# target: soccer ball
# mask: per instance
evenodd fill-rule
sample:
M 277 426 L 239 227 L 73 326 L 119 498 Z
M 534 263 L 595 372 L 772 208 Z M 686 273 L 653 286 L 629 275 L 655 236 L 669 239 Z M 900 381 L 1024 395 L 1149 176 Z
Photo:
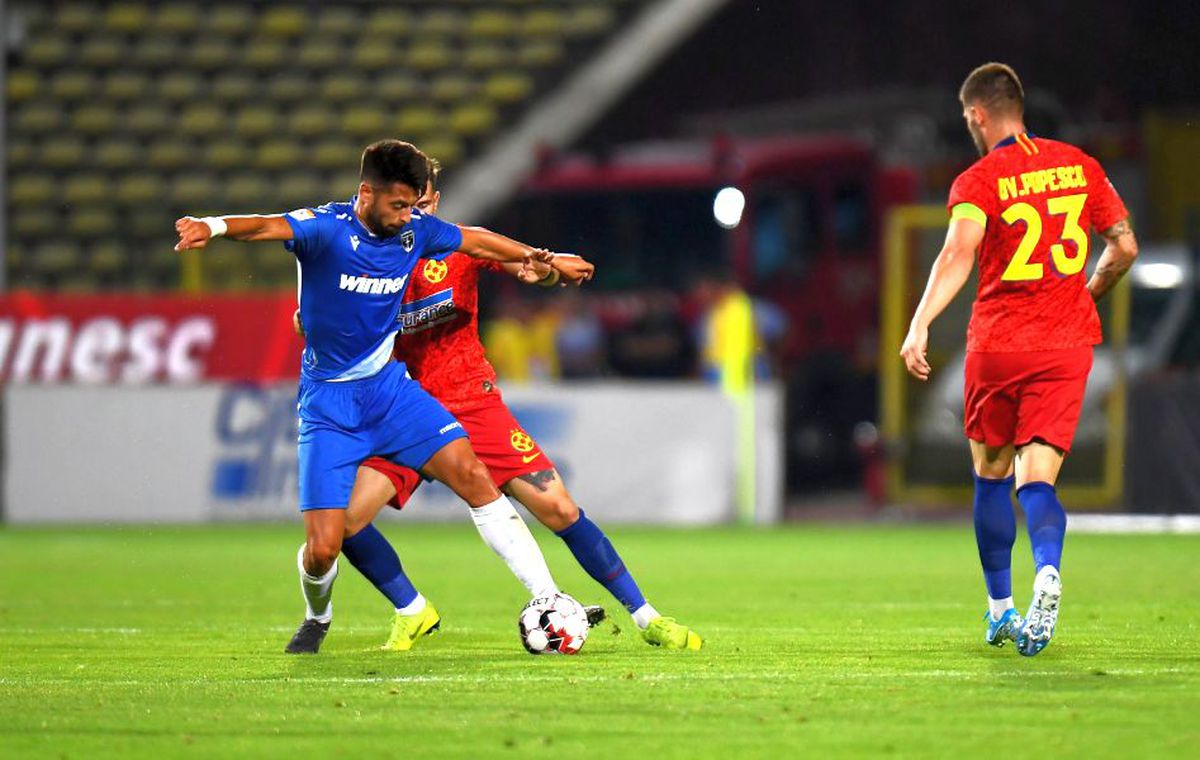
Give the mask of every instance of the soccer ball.
M 534 598 L 527 603 L 520 613 L 518 624 L 521 640 L 526 650 L 532 654 L 575 654 L 581 649 L 587 638 L 589 628 L 587 614 L 582 605 L 569 595 L 557 593 L 552 595 Z

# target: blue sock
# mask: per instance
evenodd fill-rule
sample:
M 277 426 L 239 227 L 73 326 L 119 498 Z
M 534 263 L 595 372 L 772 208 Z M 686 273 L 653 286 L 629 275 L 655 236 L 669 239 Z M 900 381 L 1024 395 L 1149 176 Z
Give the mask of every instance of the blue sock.
M 405 607 L 416 599 L 418 592 L 404 572 L 396 551 L 382 534 L 373 524 L 369 524 L 356 534 L 343 541 L 342 552 L 352 565 L 357 569 L 398 609 Z
M 975 530 L 979 556 L 989 597 L 993 599 L 1004 599 L 1012 596 L 1011 585 L 1011 551 L 1016 537 L 1016 521 L 1010 494 L 1015 478 L 991 479 L 975 475 L 975 492 L 973 508 Z
M 609 540 L 600 528 L 588 518 L 581 508 L 577 522 L 556 534 L 564 541 L 583 569 L 595 580 L 602 585 L 631 613 L 643 606 L 646 601 L 639 588 Z
M 1024 511 L 1036 568 L 1039 572 L 1042 567 L 1049 565 L 1059 570 L 1065 535 L 1066 521 L 1065 511 L 1057 497 L 1055 487 L 1045 482 L 1031 482 L 1018 489 L 1017 495 Z

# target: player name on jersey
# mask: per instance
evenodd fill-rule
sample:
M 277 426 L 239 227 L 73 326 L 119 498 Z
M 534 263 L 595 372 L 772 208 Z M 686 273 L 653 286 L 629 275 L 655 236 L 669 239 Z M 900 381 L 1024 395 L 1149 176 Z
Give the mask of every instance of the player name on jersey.
M 997 178 L 1000 201 L 1034 194 L 1086 187 L 1088 185 L 1082 164 L 1066 165 L 1026 172 L 1016 175 Z

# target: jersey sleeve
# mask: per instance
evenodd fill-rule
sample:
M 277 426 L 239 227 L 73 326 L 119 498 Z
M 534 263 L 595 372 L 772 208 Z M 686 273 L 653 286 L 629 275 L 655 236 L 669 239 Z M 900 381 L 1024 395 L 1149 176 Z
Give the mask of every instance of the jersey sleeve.
M 1089 156 L 1083 163 L 1089 190 L 1089 220 L 1094 230 L 1102 232 L 1128 217 L 1129 213 L 1120 197 L 1098 161 Z
M 976 172 L 968 171 L 960 175 L 951 186 L 947 206 L 951 218 L 971 218 L 986 227 L 987 218 L 993 211 L 995 195 Z
M 310 260 L 319 254 L 328 238 L 328 229 L 334 217 L 327 209 L 321 208 L 314 209 L 302 208 L 286 213 L 284 218 L 292 229 L 293 239 L 285 242 L 285 248 L 293 253 L 301 262 Z
M 421 257 L 441 260 L 461 247 L 463 238 L 461 229 L 457 225 L 445 222 L 431 215 L 423 215 L 422 220 L 426 236 L 426 245 Z

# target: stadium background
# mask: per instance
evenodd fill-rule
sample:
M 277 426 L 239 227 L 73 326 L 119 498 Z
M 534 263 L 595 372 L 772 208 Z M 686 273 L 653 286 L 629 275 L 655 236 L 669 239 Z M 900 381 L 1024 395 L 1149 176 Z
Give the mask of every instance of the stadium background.
M 1199 678 L 1196 535 L 1090 535 L 1088 529 L 1195 533 L 1200 493 L 1200 312 L 1196 307 L 1200 195 L 1198 6 L 1193 4 L 1064 0 L 981 6 L 914 0 L 889 3 L 725 0 L 448 0 L 436 2 L 255 2 L 3 0 L 4 187 L 0 313 L 0 755 L 6 757 L 404 755 L 722 756 L 961 756 L 987 746 L 1066 757 L 1194 756 Z M 183 213 L 275 212 L 350 196 L 362 146 L 390 135 L 411 139 L 445 164 L 442 215 L 592 258 L 598 279 L 579 291 L 485 283 L 485 338 L 516 414 L 555 459 L 584 509 L 605 528 L 654 604 L 706 636 L 701 652 L 664 653 L 645 646 L 619 609 L 576 658 L 529 658 L 512 630 L 524 591 L 479 543 L 459 503 L 433 487 L 383 527 L 415 581 L 445 616 L 441 632 L 401 658 L 378 652 L 392 609 L 348 569 L 337 582 L 337 624 L 316 659 L 281 654 L 298 616 L 293 557 L 302 532 L 295 514 L 295 265 L 279 246 L 216 242 L 202 254 L 176 255 L 172 221 Z M 947 186 L 975 158 L 954 94 L 969 69 L 993 58 L 1013 64 L 1028 84 L 1030 129 L 1082 145 L 1101 160 L 1133 212 L 1142 251 L 1138 266 L 1105 307 L 1107 337 L 1064 488 L 1071 516 L 1063 619 L 1053 646 L 1033 660 L 985 647 L 955 381 L 968 294 L 940 321 L 933 359 L 939 382 L 919 388 L 900 373 L 898 339 L 942 235 Z M 558 582 L 581 599 L 611 603 L 548 531 L 532 526 Z M 1013 557 L 1019 606 L 1033 575 L 1023 534 Z M 751 307 L 757 340 L 709 341 L 742 325 Z M 1088 521 L 1083 509 L 1152 518 Z

